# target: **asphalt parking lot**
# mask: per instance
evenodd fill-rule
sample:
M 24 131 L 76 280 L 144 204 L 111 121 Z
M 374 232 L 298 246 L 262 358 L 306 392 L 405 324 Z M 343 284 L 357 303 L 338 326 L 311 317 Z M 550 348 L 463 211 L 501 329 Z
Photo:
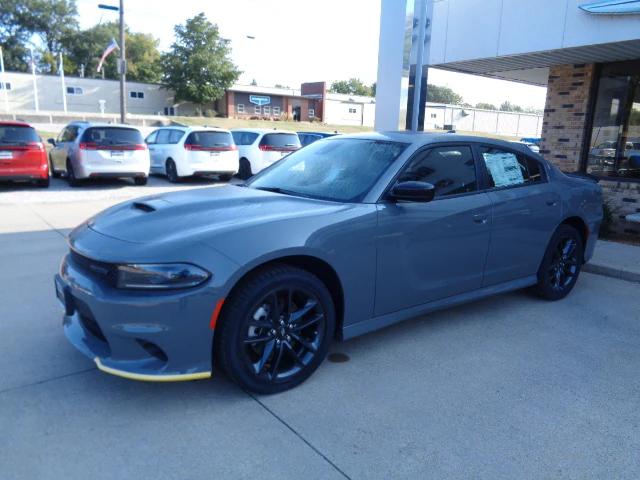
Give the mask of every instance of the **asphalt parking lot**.
M 569 298 L 553 304 L 521 292 L 506 294 L 416 319 L 332 347 L 349 361 L 324 363 L 308 382 L 293 391 L 269 397 L 250 397 L 216 372 L 213 380 L 171 384 L 138 383 L 104 374 L 66 342 L 61 327 L 61 309 L 55 297 L 52 278 L 66 249 L 65 236 L 71 227 L 105 207 L 130 197 L 176 189 L 210 187 L 212 181 L 198 180 L 174 186 L 157 177 L 141 188 L 126 182 L 107 182 L 72 190 L 56 179 L 50 189 L 0 187 L 0 479 L 229 478 L 484 478 L 488 479 L 563 478 L 640 478 L 640 301 L 638 284 L 584 273 Z

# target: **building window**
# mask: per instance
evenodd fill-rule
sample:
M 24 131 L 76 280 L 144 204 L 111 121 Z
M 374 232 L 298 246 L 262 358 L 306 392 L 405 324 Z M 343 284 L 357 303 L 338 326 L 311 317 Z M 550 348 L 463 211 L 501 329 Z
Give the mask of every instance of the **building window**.
M 431 113 L 430 116 L 430 118 L 434 119 L 437 118 L 437 114 L 433 113 Z
M 273 115 L 275 116 L 279 116 L 280 114 L 280 107 L 275 107 L 274 105 L 273 110 Z
M 353 114 L 357 113 L 357 109 L 355 108 L 349 108 L 349 113 L 355 113 Z
M 67 94 L 70 95 L 83 95 L 83 90 L 81 87 L 67 86 L 66 89 Z
M 264 115 L 269 116 L 271 115 L 271 110 L 270 106 L 265 106 L 264 105 L 263 110 Z
M 236 112 L 244 114 L 245 112 L 245 105 L 243 104 L 237 104 L 236 108 Z
M 593 108 L 590 143 L 588 152 L 586 152 L 586 171 L 591 174 L 604 177 L 613 177 L 633 179 L 640 179 L 640 60 L 620 62 L 603 65 L 601 70 Z
M 11 83 L 9 82 L 0 82 L 0 90 L 11 90 Z
M 309 108 L 308 113 L 309 118 L 311 118 L 315 117 L 315 110 L 313 108 Z
M 144 92 L 138 91 L 130 91 L 130 98 L 140 99 L 144 99 Z
M 261 113 L 261 107 L 257 105 L 255 106 L 254 107 L 254 112 L 256 115 L 260 115 Z
M 164 115 L 167 116 L 174 116 L 175 114 L 175 108 L 173 107 L 164 107 Z

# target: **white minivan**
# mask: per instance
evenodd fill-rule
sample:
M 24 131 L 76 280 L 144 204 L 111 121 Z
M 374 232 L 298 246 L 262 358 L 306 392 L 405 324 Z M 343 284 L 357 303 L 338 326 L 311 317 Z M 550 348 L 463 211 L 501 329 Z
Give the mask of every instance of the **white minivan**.
M 231 132 L 239 151 L 239 165 L 238 178 L 247 179 L 292 152 L 302 147 L 298 136 L 296 132 L 272 129 L 234 129 Z
M 75 186 L 81 185 L 82 180 L 100 178 L 132 178 L 136 185 L 146 185 L 150 166 L 149 152 L 141 134 L 137 128 L 127 125 L 100 123 L 92 123 L 84 121 L 76 121 L 69 124 L 64 128 L 56 140 L 48 139 L 53 147 L 49 154 L 53 177 L 66 176 L 70 185 Z
M 178 182 L 182 177 L 199 176 L 218 176 L 220 180 L 227 181 L 238 171 L 239 161 L 238 149 L 229 130 L 212 127 L 200 127 L 173 126 L 162 127 L 152 132 L 146 139 L 151 157 L 151 173 L 166 175 L 170 182 Z

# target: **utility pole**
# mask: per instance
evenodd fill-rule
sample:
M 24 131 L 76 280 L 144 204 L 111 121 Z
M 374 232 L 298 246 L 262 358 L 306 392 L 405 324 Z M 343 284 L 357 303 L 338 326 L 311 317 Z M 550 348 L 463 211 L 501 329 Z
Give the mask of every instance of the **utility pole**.
M 120 78 L 120 122 L 125 124 L 126 120 L 126 73 L 125 42 L 124 4 L 124 0 L 119 0 L 119 22 L 120 44 L 120 60 L 119 64 Z
M 125 48 L 125 34 L 124 11 L 124 0 L 119 0 L 119 7 L 105 4 L 98 4 L 98 8 L 108 10 L 119 12 L 119 39 L 120 57 L 117 64 L 117 68 L 120 78 L 120 123 L 126 123 L 126 73 L 127 69 L 126 65 Z

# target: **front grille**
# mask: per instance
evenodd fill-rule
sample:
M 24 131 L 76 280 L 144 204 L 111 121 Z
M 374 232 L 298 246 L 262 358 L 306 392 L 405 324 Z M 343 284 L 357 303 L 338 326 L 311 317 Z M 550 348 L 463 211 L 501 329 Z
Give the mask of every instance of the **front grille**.
M 96 279 L 103 281 L 109 285 L 115 286 L 117 281 L 117 265 L 108 263 L 97 261 L 84 256 L 73 250 L 70 250 L 70 256 L 71 260 L 78 269 Z

